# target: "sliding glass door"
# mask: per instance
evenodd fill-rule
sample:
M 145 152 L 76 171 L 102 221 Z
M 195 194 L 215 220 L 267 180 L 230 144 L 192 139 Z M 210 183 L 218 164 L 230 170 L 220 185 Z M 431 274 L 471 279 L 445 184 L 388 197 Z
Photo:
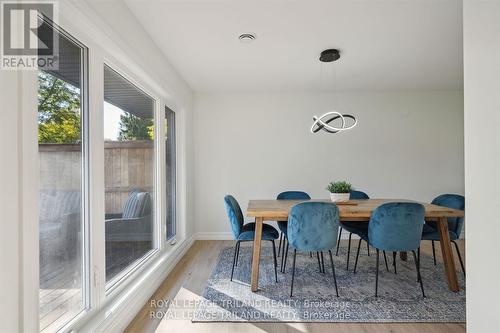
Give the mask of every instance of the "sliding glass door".
M 109 287 L 121 278 L 156 246 L 154 239 L 154 197 L 155 175 L 155 130 L 154 126 L 155 100 L 146 93 L 110 67 L 105 65 L 104 70 L 104 118 L 105 190 L 105 243 L 106 281 Z
M 89 50 L 77 39 L 53 23 L 40 18 L 39 34 L 56 34 L 59 51 L 58 68 L 38 70 L 38 111 L 39 207 L 39 326 L 42 333 L 57 332 L 71 321 L 86 320 L 115 297 L 118 284 L 124 288 L 137 268 L 147 267 L 152 260 L 168 253 L 164 244 L 174 244 L 177 231 L 176 204 L 176 114 L 160 102 L 162 94 L 147 84 L 149 78 L 141 78 L 131 71 L 104 64 L 102 59 L 112 56 L 101 49 L 91 49 L 91 74 L 102 70 L 103 80 L 97 75 L 88 76 Z M 101 205 L 104 191 L 104 212 Z M 103 133 L 98 130 L 102 125 Z M 103 105 L 102 114 L 99 105 Z
M 86 159 L 87 137 L 85 127 L 87 118 L 86 107 L 86 69 L 87 49 L 72 37 L 47 22 L 43 22 L 39 30 L 42 35 L 55 33 L 59 41 L 59 68 L 55 70 L 38 70 L 38 148 L 40 185 L 39 190 L 39 286 L 39 304 L 40 330 L 47 332 L 55 331 L 74 317 L 88 306 L 86 284 L 88 277 L 86 261 L 88 248 L 86 240 L 87 230 L 85 221 L 87 216 L 87 166 Z

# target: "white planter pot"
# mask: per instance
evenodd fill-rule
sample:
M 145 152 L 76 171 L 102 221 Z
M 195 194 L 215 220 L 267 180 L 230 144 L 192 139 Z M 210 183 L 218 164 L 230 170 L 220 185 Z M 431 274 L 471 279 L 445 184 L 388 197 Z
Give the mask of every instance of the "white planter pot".
M 349 200 L 350 194 L 351 193 L 330 193 L 330 197 L 332 202 L 345 202 Z

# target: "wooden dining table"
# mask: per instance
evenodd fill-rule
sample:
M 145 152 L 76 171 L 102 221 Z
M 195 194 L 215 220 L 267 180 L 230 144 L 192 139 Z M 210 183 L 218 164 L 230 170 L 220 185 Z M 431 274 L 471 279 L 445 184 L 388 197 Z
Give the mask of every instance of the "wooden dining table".
M 289 213 L 292 207 L 298 203 L 306 201 L 327 202 L 332 202 L 329 200 L 250 200 L 248 204 L 246 215 L 255 218 L 255 236 L 253 244 L 252 270 L 251 273 L 251 290 L 255 293 L 258 289 L 259 270 L 263 221 L 287 221 Z M 440 237 L 440 242 L 442 254 L 448 286 L 451 291 L 458 292 L 459 288 L 455 266 L 448 229 L 448 217 L 464 217 L 464 211 L 454 209 L 435 205 L 427 203 L 421 203 L 425 209 L 425 221 L 436 221 Z M 359 221 L 359 223 L 368 223 L 374 209 L 383 204 L 390 202 L 416 202 L 411 200 L 391 199 L 368 199 L 364 200 L 351 200 L 344 204 L 338 204 L 340 221 Z

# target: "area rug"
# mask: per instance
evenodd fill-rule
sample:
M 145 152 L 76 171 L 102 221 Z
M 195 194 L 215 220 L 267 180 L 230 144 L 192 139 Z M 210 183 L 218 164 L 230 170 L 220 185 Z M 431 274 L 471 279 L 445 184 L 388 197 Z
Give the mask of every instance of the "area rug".
M 329 256 L 325 256 L 325 274 L 319 272 L 317 257 L 310 258 L 308 253 L 297 254 L 297 258 L 293 297 L 290 297 L 291 271 L 293 252 L 289 252 L 287 269 L 285 274 L 278 272 L 278 283 L 275 282 L 272 254 L 272 248 L 266 246 L 262 249 L 260 270 L 259 291 L 255 293 L 250 291 L 251 247 L 241 247 L 239 263 L 235 270 L 232 283 L 230 279 L 234 248 L 223 248 L 193 317 L 192 322 L 382 322 L 465 322 L 466 315 L 464 282 L 462 272 L 457 272 L 461 292 L 455 293 L 448 290 L 442 263 L 435 266 L 432 257 L 425 255 L 421 257 L 421 270 L 426 296 L 422 297 L 411 252 L 407 262 L 397 259 L 397 275 L 393 272 L 392 253 L 387 255 L 390 271 L 386 270 L 382 254 L 380 254 L 379 297 L 374 297 L 376 255 L 374 249 L 368 257 L 365 244 L 362 245 L 356 274 L 353 273 L 356 245 L 352 251 L 350 270 L 346 271 L 346 248 L 341 247 L 338 256 L 333 255 L 340 297 L 336 296 Z

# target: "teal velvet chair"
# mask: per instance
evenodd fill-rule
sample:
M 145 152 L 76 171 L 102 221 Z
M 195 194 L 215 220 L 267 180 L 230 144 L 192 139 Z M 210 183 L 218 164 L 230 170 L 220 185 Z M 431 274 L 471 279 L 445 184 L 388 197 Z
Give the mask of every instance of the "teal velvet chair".
M 287 236 L 287 221 L 277 221 L 278 227 L 281 232 L 279 243 L 278 252 L 278 258 L 282 253 L 281 264 L 281 269 L 280 267 L 281 272 L 285 272 L 286 265 L 286 261 L 289 249 L 286 236 Z M 286 191 L 278 194 L 277 200 L 309 200 L 311 199 L 310 195 L 305 192 L 299 191 Z
M 417 272 L 417 279 L 419 282 L 423 297 L 426 297 L 420 272 L 420 265 L 419 260 L 415 251 L 419 249 L 424 223 L 425 210 L 422 204 L 407 202 L 395 202 L 384 204 L 376 208 L 372 214 L 368 227 L 367 233 L 361 233 L 360 236 L 376 249 L 376 272 L 375 295 L 378 298 L 379 254 L 380 250 L 391 251 L 395 254 L 398 252 L 412 251 Z M 359 250 L 355 262 L 355 271 L 358 264 Z
M 337 244 L 336 254 L 338 257 L 338 252 L 342 233 L 343 229 L 349 232 L 348 248 L 347 255 L 347 264 L 346 269 L 349 270 L 350 255 L 352 234 L 358 234 L 358 232 L 362 232 L 366 233 L 368 229 L 368 223 L 364 222 L 349 221 L 343 222 L 341 220 L 340 225 L 339 234 Z M 351 191 L 350 196 L 350 200 L 366 200 L 370 198 L 365 192 L 361 191 Z M 367 250 L 369 256 L 370 252 L 368 244 L 367 243 Z
M 289 214 L 287 235 L 289 244 L 294 250 L 292 272 L 292 277 L 290 293 L 291 298 L 293 295 L 293 290 L 296 260 L 297 251 L 312 252 L 318 252 L 328 251 L 330 256 L 330 260 L 332 267 L 334 281 L 337 297 L 338 291 L 334 264 L 331 250 L 334 249 L 337 243 L 337 239 L 339 224 L 339 212 L 338 208 L 334 203 L 316 202 L 304 202 L 296 205 L 292 208 Z
M 458 240 L 461 234 L 464 222 L 464 217 L 454 217 L 452 218 L 448 218 L 448 227 L 450 240 L 455 246 L 459 259 L 464 276 L 465 274 L 465 269 L 461 255 L 456 240 Z M 435 205 L 461 210 L 465 210 L 465 200 L 464 196 L 455 194 L 443 194 L 435 198 L 431 203 Z M 434 265 L 436 265 L 435 245 L 433 241 L 440 241 L 439 231 L 435 221 L 429 221 L 424 226 L 422 236 L 422 240 L 432 241 Z
M 234 267 L 238 264 L 240 246 L 241 242 L 253 241 L 255 237 L 255 222 L 244 224 L 244 219 L 242 211 L 236 199 L 230 195 L 226 195 L 224 198 L 224 202 L 226 210 L 231 226 L 232 233 L 236 243 L 230 280 L 232 281 L 234 272 Z M 279 237 L 279 232 L 272 226 L 267 224 L 263 224 L 262 235 L 262 240 L 272 242 L 274 261 L 275 277 L 277 283 L 277 264 L 275 244 L 274 240 Z

